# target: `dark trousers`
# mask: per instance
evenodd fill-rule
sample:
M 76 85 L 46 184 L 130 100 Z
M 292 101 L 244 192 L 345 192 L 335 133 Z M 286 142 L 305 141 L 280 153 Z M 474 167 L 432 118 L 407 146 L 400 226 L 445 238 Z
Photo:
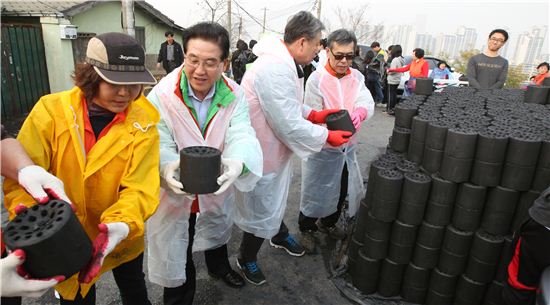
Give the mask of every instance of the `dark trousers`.
M 141 304 L 146 305 L 152 305 L 148 299 L 143 270 L 143 253 L 138 256 L 138 257 L 115 268 L 112 271 L 115 281 L 120 291 L 122 302 L 125 305 L 137 305 Z M 77 305 L 94 305 L 96 302 L 96 296 L 95 285 L 93 285 L 86 296 L 83 299 L 79 291 L 74 301 L 65 300 L 61 297 L 60 302 L 61 305 L 79 304 Z
M 165 69 L 168 75 L 170 73 L 179 66 L 177 64 L 175 61 L 166 61 L 166 67 L 165 65 L 166 69 Z
M 508 280 L 502 292 L 502 296 L 505 304 L 510 305 L 526 305 L 535 304 L 536 292 L 537 291 L 542 273 L 546 267 L 550 266 L 550 230 L 530 218 L 520 229 L 519 235 L 515 240 L 513 248 L 513 256 L 508 266 Z
M 340 193 L 337 206 L 337 211 L 330 215 L 319 219 L 324 226 L 330 227 L 334 226 L 337 222 L 339 218 L 347 195 L 348 183 L 348 174 L 347 165 L 344 163 L 341 180 L 341 186 Z M 301 211 L 300 213 L 298 222 L 300 231 L 317 231 L 317 226 L 315 223 L 317 220 L 317 218 L 305 216 Z
M 398 84 L 392 85 L 394 84 L 388 84 L 388 108 L 386 109 L 391 110 L 393 110 L 395 106 L 396 106 L 398 102 L 397 97 L 397 89 L 399 85 Z
M 163 295 L 164 305 L 188 305 L 193 304 L 194 295 L 196 288 L 196 271 L 193 259 L 192 248 L 194 239 L 196 219 L 196 214 L 191 214 L 189 220 L 189 227 L 188 231 L 189 235 L 189 242 L 187 250 L 186 275 L 186 282 L 180 286 L 172 288 L 164 287 L 164 293 Z M 204 252 L 206 264 L 209 272 L 221 276 L 230 271 L 230 265 L 228 259 L 227 245 L 224 245 L 215 249 L 208 250 Z
M 240 251 L 239 260 L 242 263 L 246 263 L 253 262 L 257 261 L 257 255 L 260 249 L 264 239 L 247 232 L 244 232 L 242 240 L 240 247 Z M 272 239 L 275 242 L 280 242 L 286 239 L 289 235 L 288 231 L 288 227 L 282 221 L 279 231 Z

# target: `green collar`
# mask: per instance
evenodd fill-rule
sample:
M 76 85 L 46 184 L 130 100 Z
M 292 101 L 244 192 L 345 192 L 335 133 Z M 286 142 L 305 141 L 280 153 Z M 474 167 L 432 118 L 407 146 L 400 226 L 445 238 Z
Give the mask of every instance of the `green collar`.
M 215 93 L 211 104 L 208 110 L 207 118 L 205 123 L 203 127 L 202 134 L 204 135 L 206 128 L 211 120 L 218 111 L 220 107 L 226 107 L 232 102 L 236 99 L 236 97 L 231 90 L 231 89 L 224 81 L 222 76 L 215 82 Z M 188 95 L 188 81 L 184 70 L 182 70 L 180 82 L 180 88 L 184 102 L 188 108 L 192 110 L 192 113 L 195 119 L 197 119 L 197 115 Z

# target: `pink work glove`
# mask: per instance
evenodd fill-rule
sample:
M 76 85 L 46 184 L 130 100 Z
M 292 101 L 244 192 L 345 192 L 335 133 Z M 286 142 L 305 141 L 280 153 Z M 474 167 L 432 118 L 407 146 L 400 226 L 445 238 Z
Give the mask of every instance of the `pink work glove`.
M 319 111 L 311 110 L 310 114 L 308 116 L 307 120 L 315 124 L 324 124 L 327 116 L 333 113 L 339 112 L 341 110 L 339 109 L 327 109 Z
M 106 224 L 102 223 L 98 225 L 99 233 L 93 243 L 93 251 L 91 261 L 80 271 L 79 278 L 79 282 L 84 283 L 90 283 L 99 274 L 105 258 L 122 240 L 126 238 L 129 232 L 129 228 L 128 225 L 122 222 L 115 222 Z
M 18 248 L 6 257 L 2 259 L 0 264 L 2 285 L 1 286 L 1 297 L 14 297 L 18 296 L 27 297 L 39 297 L 45 293 L 49 289 L 55 286 L 60 282 L 65 280 L 65 276 L 57 276 L 49 278 L 39 279 L 31 279 L 27 273 L 23 270 L 22 265 L 25 260 L 25 252 Z
M 351 119 L 356 130 L 357 133 L 360 130 L 361 124 L 366 118 L 367 116 L 367 110 L 364 108 L 357 108 L 351 115 Z

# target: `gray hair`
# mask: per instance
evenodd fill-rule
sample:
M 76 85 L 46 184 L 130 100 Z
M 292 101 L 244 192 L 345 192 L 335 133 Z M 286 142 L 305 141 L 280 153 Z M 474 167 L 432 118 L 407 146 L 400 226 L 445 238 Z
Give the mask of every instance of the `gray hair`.
M 284 42 L 290 44 L 303 37 L 309 40 L 314 39 L 318 33 L 325 29 L 323 23 L 309 12 L 304 11 L 300 11 L 295 15 L 291 17 L 287 24 L 285 28 L 284 38 Z
M 354 47 L 354 49 L 357 45 L 357 40 L 355 34 L 351 31 L 344 29 L 339 29 L 335 31 L 331 33 L 330 33 L 327 39 L 328 40 L 327 44 L 329 48 L 332 48 L 333 44 L 336 43 L 340 45 L 346 45 L 352 43 L 353 43 Z

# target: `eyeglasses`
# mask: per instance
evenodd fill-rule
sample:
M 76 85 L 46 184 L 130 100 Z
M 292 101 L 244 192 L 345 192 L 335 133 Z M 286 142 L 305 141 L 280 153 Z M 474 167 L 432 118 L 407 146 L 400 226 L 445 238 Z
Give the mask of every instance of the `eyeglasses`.
M 500 39 L 492 37 L 488 40 L 490 40 L 494 42 L 500 43 L 501 44 L 505 43 L 505 40 L 504 39 Z
M 210 59 L 209 59 L 205 61 L 200 61 L 199 59 L 195 58 L 188 58 L 185 62 L 185 64 L 190 66 L 196 69 L 197 68 L 202 65 L 202 66 L 205 70 L 209 70 L 212 71 L 217 69 L 222 62 Z
M 339 61 L 343 59 L 344 58 L 346 58 L 346 60 L 351 61 L 355 58 L 355 54 L 334 54 L 330 48 L 329 49 L 330 51 L 333 56 L 334 56 L 335 60 Z

